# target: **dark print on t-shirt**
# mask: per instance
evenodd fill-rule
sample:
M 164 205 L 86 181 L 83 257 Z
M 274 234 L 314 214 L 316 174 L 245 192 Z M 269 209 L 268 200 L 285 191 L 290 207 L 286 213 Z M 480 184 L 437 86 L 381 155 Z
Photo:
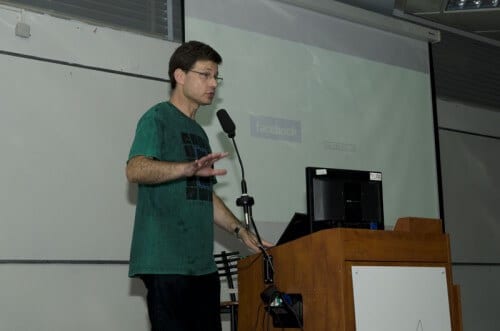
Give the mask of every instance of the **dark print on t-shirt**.
M 201 177 L 194 176 L 187 178 L 186 198 L 190 200 L 197 200 L 212 201 L 212 196 L 211 184 L 212 178 L 210 177 Z M 187 133 L 181 133 L 187 159 L 193 161 L 198 159 L 208 154 L 210 149 L 206 141 L 198 135 Z

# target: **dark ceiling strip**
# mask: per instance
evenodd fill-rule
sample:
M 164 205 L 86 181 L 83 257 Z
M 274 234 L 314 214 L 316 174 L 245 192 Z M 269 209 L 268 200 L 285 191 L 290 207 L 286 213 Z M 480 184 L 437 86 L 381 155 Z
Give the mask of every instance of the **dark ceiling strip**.
M 0 259 L 0 264 L 21 264 L 25 265 L 34 264 L 57 264 L 88 265 L 128 265 L 130 261 L 126 260 L 73 260 L 69 259 L 65 260 L 49 259 Z

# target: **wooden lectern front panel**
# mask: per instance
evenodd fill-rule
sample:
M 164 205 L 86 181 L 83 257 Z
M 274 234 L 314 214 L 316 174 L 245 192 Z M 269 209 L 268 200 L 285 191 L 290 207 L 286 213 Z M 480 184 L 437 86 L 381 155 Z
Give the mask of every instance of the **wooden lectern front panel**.
M 274 286 L 282 293 L 301 293 L 303 301 L 303 330 L 308 331 L 355 331 L 354 309 L 351 272 L 352 264 L 373 265 L 399 265 L 410 266 L 437 265 L 444 266 L 449 273 L 447 282 L 451 285 L 451 268 L 448 236 L 441 233 L 425 232 L 421 233 L 389 231 L 342 229 L 331 229 L 320 231 L 268 250 L 274 261 Z M 264 283 L 262 254 L 256 254 L 239 261 L 238 285 L 239 289 L 239 331 L 278 330 L 283 328 L 273 328 L 271 318 L 265 310 L 265 304 L 259 296 L 269 285 Z

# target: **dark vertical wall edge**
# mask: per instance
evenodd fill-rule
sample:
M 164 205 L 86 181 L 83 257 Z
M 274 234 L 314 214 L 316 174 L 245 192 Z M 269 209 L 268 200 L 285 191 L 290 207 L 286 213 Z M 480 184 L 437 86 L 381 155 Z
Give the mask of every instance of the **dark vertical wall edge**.
M 183 0 L 181 0 L 180 6 L 181 10 L 181 18 L 182 32 L 181 41 L 183 44 L 186 40 L 185 41 L 186 29 L 186 22 L 185 5 L 185 1 Z
M 436 165 L 438 188 L 439 210 L 440 218 L 442 221 L 442 228 L 444 234 L 446 230 L 445 223 L 445 217 L 443 201 L 443 187 L 441 169 L 440 149 L 439 136 L 439 130 L 438 115 L 436 97 L 435 79 L 433 61 L 432 44 L 428 42 L 429 60 L 429 73 L 431 88 L 431 94 L 433 114 L 434 135 L 435 141 Z

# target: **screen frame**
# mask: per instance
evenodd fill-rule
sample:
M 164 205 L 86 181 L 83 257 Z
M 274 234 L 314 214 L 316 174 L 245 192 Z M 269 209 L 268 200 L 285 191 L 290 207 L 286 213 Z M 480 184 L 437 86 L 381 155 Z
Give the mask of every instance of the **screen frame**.
M 307 213 L 309 224 L 310 233 L 320 230 L 324 228 L 334 227 L 334 224 L 320 224 L 321 222 L 316 220 L 315 209 L 314 184 L 315 179 L 322 177 L 345 179 L 350 179 L 361 182 L 379 182 L 380 211 L 380 218 L 375 225 L 370 223 L 368 228 L 382 230 L 385 228 L 384 221 L 383 195 L 382 184 L 382 173 L 379 171 L 341 169 L 309 166 L 305 168 L 306 176 L 306 189 L 307 209 Z M 351 225 L 347 222 L 341 227 L 356 227 Z

